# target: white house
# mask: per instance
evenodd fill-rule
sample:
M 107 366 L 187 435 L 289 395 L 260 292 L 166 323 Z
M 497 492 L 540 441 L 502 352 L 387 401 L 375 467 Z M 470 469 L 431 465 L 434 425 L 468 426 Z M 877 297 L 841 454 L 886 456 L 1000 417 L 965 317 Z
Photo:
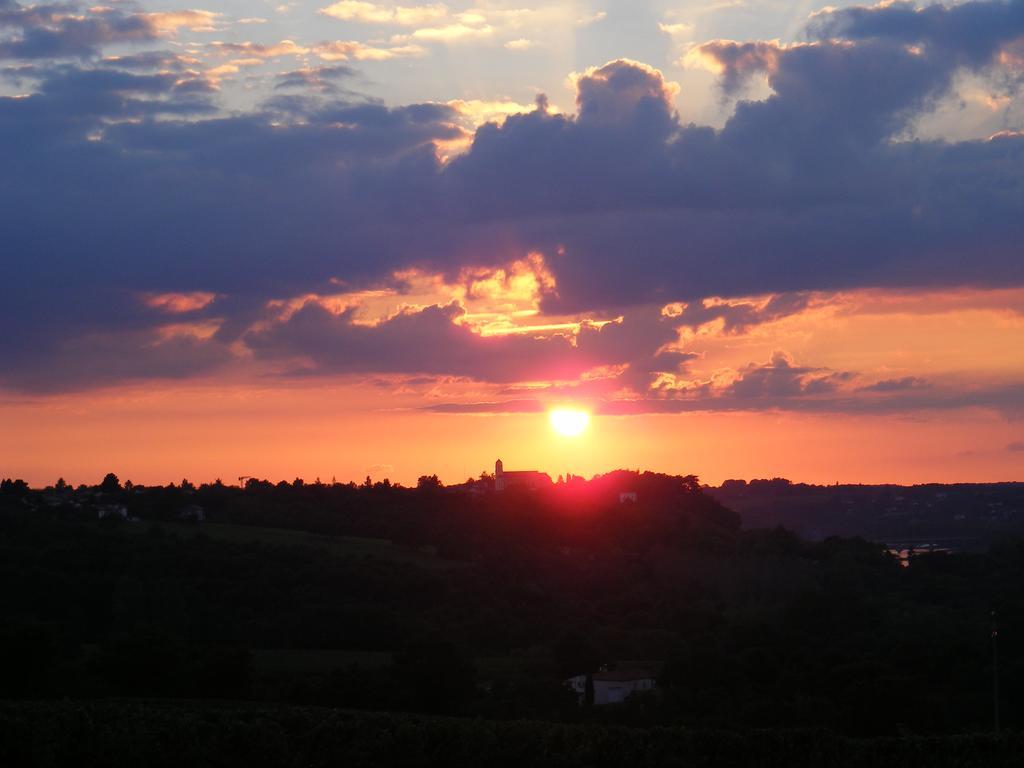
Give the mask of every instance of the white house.
M 128 520 L 128 511 L 126 507 L 122 505 L 116 505 L 110 504 L 97 507 L 98 519 L 102 520 L 108 517 L 119 517 L 125 520 Z
M 595 672 L 589 675 L 577 675 L 565 682 L 579 697 L 580 704 L 584 703 L 586 694 L 587 678 L 591 677 L 593 684 L 593 704 L 597 706 L 621 703 L 632 694 L 653 690 L 656 686 L 656 682 L 650 670 L 630 669 L 619 669 L 621 670 Z
M 180 510 L 178 515 L 179 519 L 192 522 L 200 523 L 205 520 L 205 510 L 200 506 L 192 504 L 184 507 Z
M 632 503 L 636 503 L 638 500 L 638 496 L 637 492 L 633 491 L 624 491 L 619 493 L 619 504 Z

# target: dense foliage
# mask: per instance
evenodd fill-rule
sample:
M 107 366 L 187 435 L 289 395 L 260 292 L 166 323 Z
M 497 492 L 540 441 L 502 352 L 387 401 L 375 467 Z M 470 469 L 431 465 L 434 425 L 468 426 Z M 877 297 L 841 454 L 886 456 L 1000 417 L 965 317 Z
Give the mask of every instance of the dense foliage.
M 759 728 L 826 728 L 855 737 L 987 730 L 992 724 L 992 610 L 1000 622 L 1001 715 L 1004 727 L 1019 728 L 1024 717 L 1024 590 L 1024 543 L 1001 540 L 986 554 L 921 556 L 904 569 L 879 546 L 857 538 L 807 542 L 784 530 L 741 531 L 738 517 L 704 494 L 693 479 L 617 472 L 590 483 L 569 481 L 542 493 L 492 493 L 472 485 L 446 490 L 428 479 L 416 489 L 309 484 L 134 488 L 109 477 L 102 488 L 31 490 L 12 482 L 0 489 L 0 698 L 133 697 L 256 699 L 367 709 L 448 713 L 497 719 L 527 718 L 612 724 L 744 731 Z M 581 707 L 561 683 L 566 676 L 630 660 L 660 661 L 657 691 L 615 707 Z M 623 488 L 638 492 L 638 503 L 619 503 Z M 281 528 L 322 534 L 296 540 Z M 379 546 L 345 535 L 388 539 Z

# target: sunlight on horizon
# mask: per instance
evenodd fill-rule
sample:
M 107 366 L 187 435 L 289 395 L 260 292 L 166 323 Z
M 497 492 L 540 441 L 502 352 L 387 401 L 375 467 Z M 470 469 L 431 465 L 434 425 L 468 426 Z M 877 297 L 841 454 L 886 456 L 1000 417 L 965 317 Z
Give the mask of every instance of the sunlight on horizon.
M 557 408 L 549 411 L 549 418 L 551 425 L 555 432 L 564 437 L 577 437 L 587 430 L 590 420 L 590 413 L 574 408 Z

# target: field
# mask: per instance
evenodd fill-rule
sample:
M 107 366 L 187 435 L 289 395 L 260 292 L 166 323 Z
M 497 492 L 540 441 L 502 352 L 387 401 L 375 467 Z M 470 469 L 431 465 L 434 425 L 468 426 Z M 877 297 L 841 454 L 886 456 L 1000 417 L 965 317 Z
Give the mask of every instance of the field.
M 313 684 L 323 680 L 336 671 L 367 670 L 384 670 L 391 665 L 393 657 L 392 651 L 360 651 L 340 649 L 253 649 L 250 653 L 254 686 L 257 693 L 275 693 L 302 681 Z M 504 681 L 521 680 L 528 676 L 538 665 L 549 666 L 549 660 L 517 656 L 483 657 L 473 660 L 480 681 Z M 557 686 L 557 681 L 552 679 L 549 684 Z
M 437 765 L 459 767 L 586 766 L 653 766 L 757 768 L 879 768 L 926 765 L 933 768 L 1001 768 L 1019 765 L 1020 734 L 850 739 L 822 730 L 728 732 L 671 728 L 640 729 L 594 725 L 573 725 L 525 721 L 505 722 L 349 711 L 323 708 L 135 700 L 97 702 L 0 703 L 0 764 L 7 766 L 33 765 L 42 768 L 117 768 L 142 765 L 156 768 L 186 765 L 259 767 L 266 766 L 426 767 Z

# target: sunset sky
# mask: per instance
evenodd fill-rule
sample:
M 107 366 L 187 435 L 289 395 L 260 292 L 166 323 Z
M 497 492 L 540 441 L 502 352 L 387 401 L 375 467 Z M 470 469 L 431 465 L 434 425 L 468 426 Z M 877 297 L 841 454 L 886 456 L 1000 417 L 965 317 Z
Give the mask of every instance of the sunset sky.
M 704 482 L 778 475 L 809 482 L 1024 481 L 1024 0 L 863 5 L 767 0 L 510 2 L 213 1 L 32 4 L 0 0 L 0 473 L 34 484 L 97 482 L 110 470 L 137 483 L 260 477 L 414 482 L 424 472 L 454 483 L 494 467 L 589 474 L 621 467 L 699 475 Z M 588 429 L 574 438 L 553 431 L 546 414 L 558 406 L 592 413 Z

